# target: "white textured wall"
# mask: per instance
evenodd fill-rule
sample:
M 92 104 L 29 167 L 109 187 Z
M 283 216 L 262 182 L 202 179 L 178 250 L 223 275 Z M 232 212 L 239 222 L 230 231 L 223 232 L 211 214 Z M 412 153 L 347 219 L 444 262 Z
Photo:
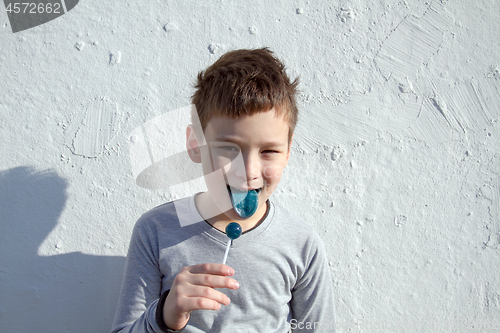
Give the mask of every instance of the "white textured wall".
M 141 213 L 178 195 L 169 191 L 140 189 L 134 182 L 128 153 L 129 133 L 149 119 L 188 104 L 195 75 L 229 49 L 268 46 L 287 64 L 291 76 L 301 76 L 300 118 L 290 163 L 274 199 L 311 222 L 326 242 L 335 287 L 338 328 L 339 332 L 499 332 L 500 328 L 500 69 L 500 4 L 497 0 L 415 1 L 384 0 L 330 1 L 255 1 L 251 4 L 233 1 L 110 1 L 82 0 L 71 12 L 48 23 L 13 35 L 4 8 L 0 4 L 0 332 L 108 332 L 112 321 L 125 256 L 133 224 Z

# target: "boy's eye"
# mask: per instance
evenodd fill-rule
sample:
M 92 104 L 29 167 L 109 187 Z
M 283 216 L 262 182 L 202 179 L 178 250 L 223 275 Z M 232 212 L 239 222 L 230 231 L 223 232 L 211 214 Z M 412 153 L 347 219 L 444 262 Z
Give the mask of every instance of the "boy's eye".
M 264 150 L 263 153 L 269 154 L 278 153 L 277 151 L 271 150 Z
M 237 151 L 239 150 L 235 147 L 231 146 L 223 146 L 218 148 L 223 149 L 229 151 Z

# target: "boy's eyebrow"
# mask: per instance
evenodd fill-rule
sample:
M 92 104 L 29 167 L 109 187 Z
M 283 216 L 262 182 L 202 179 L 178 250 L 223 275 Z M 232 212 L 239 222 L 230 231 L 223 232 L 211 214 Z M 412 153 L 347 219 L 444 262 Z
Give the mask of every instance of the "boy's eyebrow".
M 214 140 L 214 142 L 226 142 L 237 143 L 238 141 L 238 140 L 230 136 L 226 137 L 216 137 Z M 288 144 L 286 143 L 285 143 L 277 141 L 267 141 L 262 143 L 264 144 L 262 145 L 269 146 L 285 146 Z

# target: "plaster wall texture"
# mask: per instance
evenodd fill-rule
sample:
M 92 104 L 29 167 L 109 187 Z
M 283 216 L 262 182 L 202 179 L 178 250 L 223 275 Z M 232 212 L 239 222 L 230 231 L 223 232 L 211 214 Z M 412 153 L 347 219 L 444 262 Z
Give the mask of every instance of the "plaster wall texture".
M 500 66 L 500 2 L 495 0 L 419 1 L 380 0 L 286 1 L 160 1 L 134 2 L 84 0 L 65 15 L 40 26 L 13 34 L 2 6 L 0 16 L 0 332 L 106 332 L 110 329 L 121 281 L 122 269 L 133 225 L 141 213 L 161 203 L 193 193 L 197 186 L 188 184 L 181 189 L 147 190 L 136 185 L 129 157 L 130 132 L 148 120 L 189 104 L 195 75 L 229 49 L 269 46 L 284 62 L 292 78 L 300 74 L 302 94 L 299 99 L 301 113 L 289 165 L 274 196 L 276 201 L 310 222 L 326 243 L 336 293 L 337 327 L 339 332 L 500 332 Z

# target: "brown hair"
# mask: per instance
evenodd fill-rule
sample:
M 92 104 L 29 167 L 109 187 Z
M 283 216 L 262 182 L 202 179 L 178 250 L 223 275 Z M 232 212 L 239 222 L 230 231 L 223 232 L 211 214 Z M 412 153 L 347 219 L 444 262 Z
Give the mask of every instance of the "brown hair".
M 297 92 L 298 78 L 291 82 L 285 71 L 285 67 L 268 48 L 250 50 L 244 49 L 227 52 L 204 71 L 200 72 L 197 77 L 197 81 L 194 87 L 196 91 L 192 97 L 192 101 L 196 108 L 203 131 L 212 117 L 221 116 L 227 116 L 235 118 L 260 112 L 268 111 L 274 108 L 278 116 L 282 116 L 289 124 L 289 139 L 290 141 L 298 119 L 298 110 L 296 105 L 295 96 Z

